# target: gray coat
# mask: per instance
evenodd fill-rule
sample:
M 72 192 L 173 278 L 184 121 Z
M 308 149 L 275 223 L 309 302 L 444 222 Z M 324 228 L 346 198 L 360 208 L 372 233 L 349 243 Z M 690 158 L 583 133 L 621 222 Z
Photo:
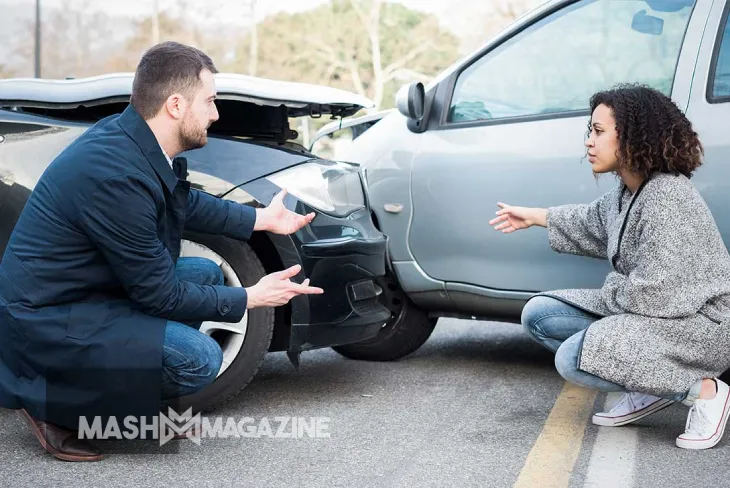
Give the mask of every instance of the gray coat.
M 579 369 L 624 386 L 629 390 L 661 395 L 685 392 L 698 378 L 718 376 L 730 367 L 730 256 L 712 216 L 700 194 L 686 177 L 656 173 L 634 195 L 622 184 L 590 204 L 558 206 L 548 209 L 547 226 L 550 246 L 557 252 L 609 259 L 612 268 L 601 289 L 574 289 L 541 293 L 602 316 L 587 329 L 578 365 Z

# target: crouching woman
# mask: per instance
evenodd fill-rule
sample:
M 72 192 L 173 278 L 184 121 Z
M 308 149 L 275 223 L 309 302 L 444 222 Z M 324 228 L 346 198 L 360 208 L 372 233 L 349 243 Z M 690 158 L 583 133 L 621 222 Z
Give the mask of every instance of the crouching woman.
M 565 205 L 543 209 L 499 205 L 498 216 L 489 223 L 505 234 L 537 225 L 547 228 L 550 247 L 558 252 L 608 259 L 612 267 L 601 289 L 560 290 L 541 293 L 529 300 L 522 313 L 522 322 L 529 336 L 556 353 L 556 369 L 567 381 L 601 391 L 626 393 L 611 411 L 594 414 L 593 423 L 605 426 L 627 425 L 677 402 L 690 406 L 685 432 L 676 439 L 676 446 L 688 449 L 707 449 L 721 440 L 730 411 L 730 389 L 717 377 L 730 367 L 730 256 L 706 203 L 689 179 L 700 165 L 704 150 L 688 119 L 668 97 L 645 86 L 625 85 L 593 95 L 590 105 L 592 114 L 585 148 L 594 174 L 615 173 L 619 181 L 613 189 L 590 204 Z

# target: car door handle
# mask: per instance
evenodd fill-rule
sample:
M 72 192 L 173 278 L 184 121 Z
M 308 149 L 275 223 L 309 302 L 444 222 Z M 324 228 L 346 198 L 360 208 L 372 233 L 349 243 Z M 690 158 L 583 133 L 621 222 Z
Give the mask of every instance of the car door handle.
M 403 209 L 403 205 L 401 204 L 396 204 L 393 203 L 389 204 L 385 204 L 384 207 L 385 211 L 389 213 L 400 213 Z

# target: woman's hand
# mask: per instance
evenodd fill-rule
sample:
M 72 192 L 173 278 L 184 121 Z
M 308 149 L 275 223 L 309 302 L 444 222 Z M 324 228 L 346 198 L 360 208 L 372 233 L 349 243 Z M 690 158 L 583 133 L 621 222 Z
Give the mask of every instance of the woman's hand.
M 547 227 L 547 209 L 510 206 L 504 203 L 498 202 L 500 209 L 495 213 L 499 216 L 489 222 L 496 230 L 505 233 L 510 233 L 519 230 L 525 229 L 535 225 Z

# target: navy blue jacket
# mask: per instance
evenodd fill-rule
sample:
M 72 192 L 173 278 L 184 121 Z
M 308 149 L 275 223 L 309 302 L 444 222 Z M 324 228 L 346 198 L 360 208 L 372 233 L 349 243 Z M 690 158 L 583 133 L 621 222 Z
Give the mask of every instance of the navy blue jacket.
M 203 286 L 176 279 L 175 270 L 183 228 L 243 240 L 250 238 L 255 222 L 255 209 L 193 190 L 185 179 L 186 161 L 177 157 L 172 170 L 147 122 L 130 106 L 120 115 L 109 117 L 94 125 L 57 157 L 40 178 L 15 227 L 0 264 L 0 407 L 28 409 L 32 416 L 76 428 L 79 415 L 155 415 L 159 406 L 164 329 L 167 320 L 239 322 L 246 311 L 246 293 L 242 288 Z

